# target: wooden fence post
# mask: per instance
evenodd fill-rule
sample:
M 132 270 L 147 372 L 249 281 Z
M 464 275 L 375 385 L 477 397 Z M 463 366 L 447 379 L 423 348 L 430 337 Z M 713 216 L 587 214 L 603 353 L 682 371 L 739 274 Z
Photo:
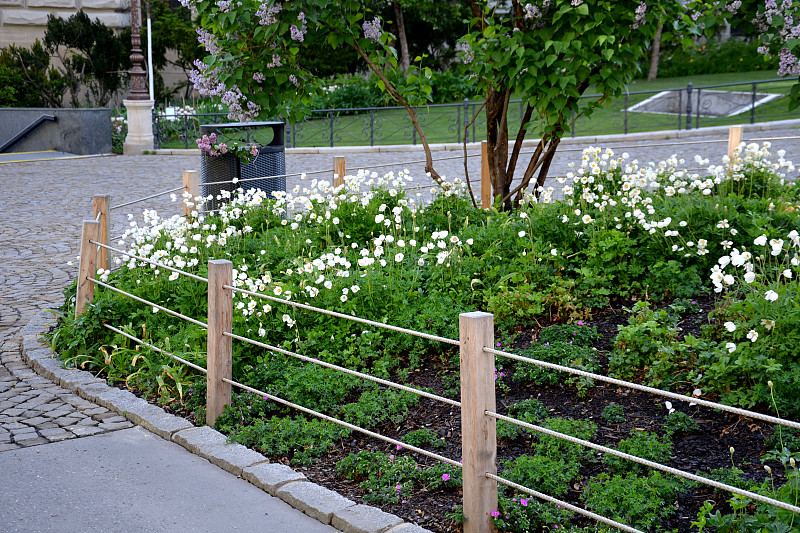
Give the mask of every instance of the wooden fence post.
M 187 201 L 194 203 L 196 208 L 196 202 L 195 198 L 200 195 L 199 188 L 199 173 L 195 170 L 185 170 L 182 175 L 183 193 L 188 193 L 192 196 L 189 198 L 183 197 L 183 214 L 186 218 L 190 216 L 193 208 L 186 204 Z
M 340 186 L 344 184 L 344 178 L 346 174 L 346 160 L 344 156 L 334 156 L 334 173 L 333 186 L 336 187 Z
M 493 314 L 481 312 L 472 312 L 459 315 L 460 352 L 462 448 L 464 533 L 486 533 L 494 531 L 491 519 L 491 512 L 497 510 L 497 482 L 486 477 L 486 473 L 497 474 L 496 461 L 497 452 L 496 431 L 496 420 L 484 414 L 486 410 L 495 411 L 495 376 L 494 355 L 483 351 L 483 347 L 494 347 Z
M 492 206 L 492 186 L 490 178 L 488 159 L 488 145 L 487 141 L 481 141 L 481 209 L 490 209 Z
M 99 242 L 100 236 L 100 222 L 93 220 L 84 220 L 82 230 L 80 248 L 79 271 L 77 285 L 75 313 L 76 318 L 82 313 L 93 298 L 94 290 L 94 284 L 87 279 L 90 277 L 95 278 L 97 271 L 97 245 L 89 243 L 92 241 Z
M 208 334 L 207 341 L 207 395 L 206 424 L 212 426 L 222 413 L 225 406 L 231 403 L 231 385 L 222 381 L 223 378 L 232 379 L 232 339 L 228 336 L 224 336 L 223 331 L 232 332 L 232 290 L 223 288 L 223 285 L 232 285 L 232 262 L 227 260 L 211 260 L 208 264 Z
M 97 195 L 93 197 L 93 212 L 95 220 L 99 221 L 100 225 L 99 235 L 96 241 L 109 246 L 109 236 L 110 226 L 109 222 L 111 195 Z M 98 266 L 105 269 L 111 269 L 110 260 L 107 249 L 100 247 L 97 262 Z
M 728 151 L 728 157 L 732 159 L 735 148 L 737 148 L 741 142 L 742 138 L 742 126 L 732 126 L 729 128 Z

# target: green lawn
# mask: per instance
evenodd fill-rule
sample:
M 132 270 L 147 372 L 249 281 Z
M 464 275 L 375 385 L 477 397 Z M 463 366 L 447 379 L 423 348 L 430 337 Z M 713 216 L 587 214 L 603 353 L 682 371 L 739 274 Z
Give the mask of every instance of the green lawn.
M 581 136 L 679 129 L 686 129 L 686 116 L 631 112 L 625 113 L 625 109 L 656 94 L 632 94 L 644 91 L 661 91 L 669 89 L 684 89 L 691 80 L 694 88 L 722 84 L 739 84 L 713 89 L 719 91 L 739 91 L 749 94 L 742 97 L 742 104 L 748 104 L 753 81 L 775 79 L 774 72 L 748 72 L 659 79 L 653 81 L 637 80 L 631 84 L 629 94 L 609 102 L 590 117 L 579 117 L 569 135 Z M 289 130 L 288 146 L 304 147 L 409 144 L 421 142 L 413 131 L 407 113 L 401 109 L 388 109 L 368 113 L 312 118 Z M 430 143 L 456 142 L 462 140 L 464 124 L 464 105 L 452 106 L 434 106 L 419 110 L 419 119 Z M 752 118 L 755 122 L 800 118 L 800 112 L 787 112 L 786 98 L 780 98 L 757 107 Z M 699 117 L 700 127 L 750 123 L 751 115 L 749 110 L 733 117 L 713 118 Z M 796 80 L 788 80 L 757 85 L 757 91 L 786 95 Z M 513 138 L 519 125 L 522 110 L 521 103 L 512 103 L 509 118 L 509 128 Z M 470 129 L 469 140 L 481 140 L 485 127 L 485 120 L 481 115 Z M 185 146 L 183 140 L 171 139 L 162 143 L 163 148 L 181 148 Z M 479 107 L 479 103 L 469 103 L 469 120 Z M 529 129 L 528 136 L 537 137 L 536 129 Z M 696 128 L 698 117 L 692 116 L 692 128 Z M 195 146 L 192 137 L 188 146 Z

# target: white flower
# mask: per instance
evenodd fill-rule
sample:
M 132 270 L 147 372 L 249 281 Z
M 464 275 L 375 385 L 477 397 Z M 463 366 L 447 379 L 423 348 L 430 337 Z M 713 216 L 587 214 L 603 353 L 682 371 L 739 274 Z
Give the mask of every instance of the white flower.
M 729 353 L 733 353 L 736 349 L 736 344 L 732 342 L 728 342 L 725 346 Z
M 755 273 L 753 272 L 749 272 L 745 273 L 744 278 L 745 282 L 749 284 L 753 282 L 755 278 Z
M 557 249 L 554 248 L 550 250 L 551 255 L 556 256 L 558 255 L 558 253 Z
M 283 290 L 281 286 L 275 286 L 275 288 L 273 290 L 273 294 L 276 296 L 278 296 L 282 294 Z
M 758 340 L 758 335 L 757 331 L 753 330 L 750 330 L 747 334 L 747 338 L 752 342 L 756 342 L 757 338 Z
M 754 240 L 754 244 L 758 246 L 765 246 L 767 242 L 767 238 L 766 235 L 762 234 Z
M 397 253 L 394 258 L 395 260 L 395 262 L 399 262 L 403 261 L 404 257 L 404 254 L 402 253 Z
M 791 269 L 785 269 L 782 273 L 784 277 L 788 278 L 786 279 L 791 279 L 793 276 Z
M 582 218 L 582 222 L 585 224 L 589 224 L 594 221 L 593 220 L 592 218 L 589 214 L 585 214 Z
M 672 405 L 670 401 L 666 401 L 665 404 L 666 409 L 668 410 L 669 414 L 671 414 L 675 412 L 675 410 Z
M 768 301 L 772 301 L 772 302 L 776 301 L 779 297 L 779 296 L 776 292 L 772 290 L 768 290 L 765 294 L 764 298 Z
M 342 302 L 346 302 L 348 298 L 347 297 L 347 296 L 343 294 L 343 295 L 340 296 L 340 301 Z
M 521 238 L 525 237 L 526 233 L 525 231 L 519 231 L 518 236 Z
M 724 327 L 728 330 L 726 331 L 732 332 L 736 330 L 736 326 L 733 322 L 729 321 L 727 322 L 725 322 Z
M 375 223 L 380 223 L 384 221 L 385 217 L 383 214 L 379 214 L 375 216 Z
M 766 319 L 762 319 L 761 321 L 761 325 L 765 327 L 765 329 L 770 330 L 775 327 L 775 322 L 772 320 Z
M 424 266 L 424 260 L 423 258 L 419 258 L 417 263 L 419 267 Z

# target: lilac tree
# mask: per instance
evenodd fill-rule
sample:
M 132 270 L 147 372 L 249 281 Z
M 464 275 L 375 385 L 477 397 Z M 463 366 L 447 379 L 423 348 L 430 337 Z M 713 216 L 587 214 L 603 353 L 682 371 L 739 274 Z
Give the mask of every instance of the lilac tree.
M 779 59 L 779 69 L 777 74 L 782 77 L 787 76 L 798 78 L 798 82 L 793 85 L 790 94 L 790 110 L 796 109 L 800 104 L 800 0 L 784 0 L 779 3 L 774 0 L 767 0 L 754 21 L 760 34 L 762 45 L 759 49 L 760 53 L 767 55 L 777 55 Z
M 494 198 L 506 210 L 519 204 L 526 190 L 538 191 L 542 185 L 563 134 L 577 117 L 590 115 L 598 106 L 623 93 L 647 59 L 649 45 L 662 23 L 687 35 L 712 34 L 717 23 L 736 9 L 738 2 L 683 0 L 620 2 L 609 0 L 544 0 L 496 2 L 467 0 L 472 16 L 459 43 L 460 55 L 478 81 L 485 99 L 481 110 L 486 113 L 490 172 Z M 334 47 L 347 46 L 355 50 L 378 79 L 379 86 L 407 110 L 426 153 L 426 170 L 439 184 L 443 183 L 434 169 L 428 143 L 413 108 L 431 100 L 430 70 L 421 66 L 422 57 L 412 63 L 404 80 L 392 86 L 384 73 L 397 66 L 397 51 L 390 45 L 395 38 L 385 30 L 383 21 L 370 10 L 370 3 L 354 0 L 306 0 L 302 2 L 280 2 L 273 0 L 182 0 L 186 5 L 196 8 L 202 22 L 198 37 L 208 53 L 191 77 L 201 94 L 219 97 L 229 108 L 233 119 L 250 120 L 260 116 L 285 116 L 294 121 L 308 115 L 314 96 L 324 84 L 303 67 L 298 58 L 308 32 L 315 32 L 315 42 L 323 41 Z M 521 125 L 512 135 L 509 131 L 510 98 L 523 98 Z M 531 157 L 521 163 L 522 140 L 528 135 L 542 138 Z M 787 49 L 797 50 L 791 27 L 781 34 Z M 600 96 L 594 99 L 581 98 L 589 89 Z M 511 190 L 515 175 L 521 175 L 521 184 Z M 764 16 L 775 22 L 779 15 L 769 12 Z M 780 16 L 787 20 L 785 9 Z

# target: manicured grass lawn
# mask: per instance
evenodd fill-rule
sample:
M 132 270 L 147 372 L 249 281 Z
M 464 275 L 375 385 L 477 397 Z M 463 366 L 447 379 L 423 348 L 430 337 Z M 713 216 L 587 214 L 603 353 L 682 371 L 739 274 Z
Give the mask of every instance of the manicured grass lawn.
M 630 85 L 630 94 L 616 99 L 599 109 L 590 117 L 580 117 L 569 135 L 581 136 L 666 130 L 686 128 L 686 116 L 630 112 L 626 114 L 625 109 L 656 94 L 637 94 L 643 91 L 661 91 L 669 89 L 684 89 L 691 80 L 695 90 L 702 86 L 736 83 L 741 85 L 714 88 L 718 91 L 739 91 L 750 94 L 753 81 L 776 79 L 773 72 L 756 71 L 748 73 L 734 73 L 658 79 L 653 81 L 637 80 Z M 406 144 L 419 144 L 420 140 L 413 130 L 407 114 L 403 109 L 388 109 L 369 113 L 312 118 L 293 129 L 287 146 L 344 146 Z M 464 105 L 454 106 L 434 106 L 419 111 L 419 119 L 429 143 L 458 142 L 462 140 L 465 121 Z M 785 97 L 756 107 L 752 120 L 758 122 L 796 118 L 800 117 L 800 111 L 788 113 Z M 732 117 L 713 118 L 699 117 L 700 127 L 751 123 L 751 112 L 747 111 Z M 757 91 L 787 95 L 794 82 L 793 78 L 783 81 L 757 85 Z M 512 103 L 509 119 L 509 129 L 513 138 L 518 128 L 523 107 L 518 103 Z M 485 121 L 481 115 L 470 129 L 469 140 L 481 140 L 485 127 Z M 163 143 L 163 148 L 183 148 L 183 140 L 170 140 Z M 470 103 L 467 122 L 480 107 L 480 103 Z M 697 116 L 692 116 L 692 128 L 698 127 Z M 535 138 L 538 134 L 532 127 L 527 135 Z M 742 99 L 745 105 L 750 101 L 746 94 Z M 593 94 L 591 87 L 586 94 Z

